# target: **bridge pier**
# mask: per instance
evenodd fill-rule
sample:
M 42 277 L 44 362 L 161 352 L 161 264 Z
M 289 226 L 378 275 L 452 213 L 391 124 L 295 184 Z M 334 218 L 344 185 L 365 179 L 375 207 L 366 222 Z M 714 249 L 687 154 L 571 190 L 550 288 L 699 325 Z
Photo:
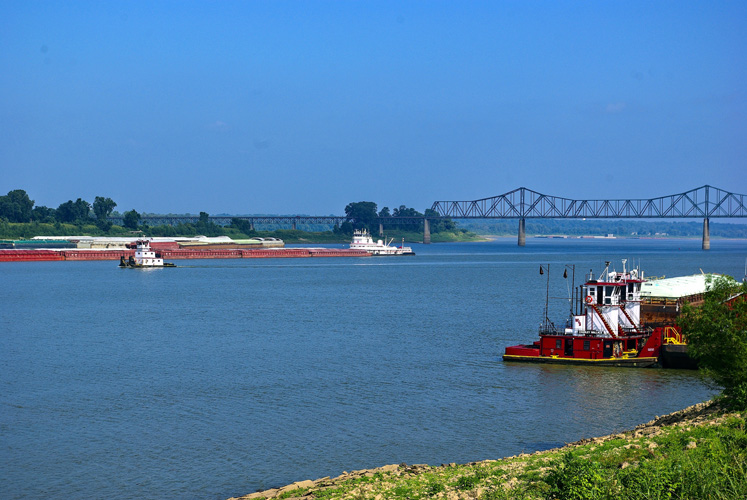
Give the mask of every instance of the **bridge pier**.
M 379 223 L 379 237 L 383 237 L 384 234 L 383 229 L 383 223 Z
M 518 242 L 518 246 L 523 247 L 524 247 L 526 243 L 525 224 L 525 220 L 526 219 L 523 218 L 519 219 Z
M 423 243 L 426 244 L 430 244 L 431 242 L 431 237 L 430 232 L 429 221 L 426 217 L 424 220 L 424 232 Z
M 710 240 L 709 223 L 709 219 L 705 218 L 703 222 L 702 250 L 710 250 Z

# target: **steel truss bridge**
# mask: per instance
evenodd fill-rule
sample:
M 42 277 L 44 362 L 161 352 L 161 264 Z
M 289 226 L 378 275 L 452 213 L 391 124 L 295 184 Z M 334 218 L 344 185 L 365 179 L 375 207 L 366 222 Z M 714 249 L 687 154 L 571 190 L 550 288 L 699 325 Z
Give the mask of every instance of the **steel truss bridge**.
M 482 218 L 519 219 L 518 246 L 525 246 L 525 219 L 530 218 L 633 218 L 637 219 L 654 218 L 703 218 L 703 236 L 702 249 L 710 249 L 709 219 L 714 218 L 742 218 L 747 216 L 746 196 L 706 185 L 683 193 L 648 199 L 617 199 L 609 200 L 601 199 L 577 200 L 547 195 L 522 187 L 498 196 L 471 201 L 436 201 L 431 208 L 440 216 L 461 219 Z
M 329 225 L 340 224 L 351 219 L 344 216 L 209 216 L 208 221 L 222 226 L 229 225 L 233 219 L 245 220 L 252 224 L 279 224 L 290 225 L 295 229 L 298 224 L 327 224 Z M 176 225 L 180 223 L 196 223 L 200 220 L 200 216 L 192 215 L 141 215 L 140 221 L 152 225 Z M 123 216 L 118 217 L 110 217 L 107 219 L 113 223 L 119 224 L 123 224 Z
M 622 198 L 618 199 L 593 199 L 579 200 L 547 195 L 522 187 L 498 196 L 470 201 L 435 201 L 431 208 L 432 212 L 426 217 L 383 217 L 378 219 L 380 234 L 386 225 L 397 224 L 424 224 L 424 243 L 430 243 L 430 221 L 441 219 L 519 219 L 518 246 L 525 246 L 525 219 L 530 218 L 587 218 L 638 219 L 703 218 L 703 249 L 710 249 L 709 222 L 710 218 L 747 218 L 747 195 L 734 193 L 711 186 L 706 185 L 683 193 L 647 199 Z M 229 225 L 233 219 L 248 221 L 253 228 L 255 224 L 278 224 L 291 225 L 294 230 L 301 224 L 325 224 L 332 225 L 355 221 L 347 216 L 209 216 L 207 220 L 219 225 Z M 174 225 L 180 223 L 197 223 L 201 218 L 196 216 L 143 215 L 140 220 L 150 225 Z M 110 222 L 123 224 L 123 217 L 109 217 Z
M 471 201 L 436 201 L 431 208 L 442 217 L 466 219 L 471 218 L 622 218 L 730 218 L 747 217 L 746 195 L 733 193 L 707 185 L 683 193 L 648 199 L 578 200 L 546 195 L 523 187 L 498 196 Z

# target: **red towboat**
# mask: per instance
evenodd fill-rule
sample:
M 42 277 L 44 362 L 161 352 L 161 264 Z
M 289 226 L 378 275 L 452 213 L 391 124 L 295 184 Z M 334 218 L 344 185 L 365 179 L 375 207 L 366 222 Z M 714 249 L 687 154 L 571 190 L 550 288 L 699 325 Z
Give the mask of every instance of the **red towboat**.
M 540 339 L 528 345 L 516 345 L 505 348 L 504 361 L 513 361 L 612 366 L 647 367 L 658 365 L 663 346 L 672 345 L 683 346 L 684 342 L 680 331 L 670 323 L 644 326 L 642 322 L 642 303 L 647 300 L 642 294 L 642 285 L 645 281 L 639 269 L 626 270 L 624 259 L 622 272 L 610 271 L 610 263 L 606 261 L 606 266 L 602 274 L 597 278 L 590 272 L 585 282 L 580 288 L 580 296 L 576 303 L 576 312 L 571 311 L 571 315 L 563 328 L 556 327 L 547 317 L 547 307 L 539 332 Z M 549 287 L 549 266 L 541 266 L 540 274 L 547 270 Z

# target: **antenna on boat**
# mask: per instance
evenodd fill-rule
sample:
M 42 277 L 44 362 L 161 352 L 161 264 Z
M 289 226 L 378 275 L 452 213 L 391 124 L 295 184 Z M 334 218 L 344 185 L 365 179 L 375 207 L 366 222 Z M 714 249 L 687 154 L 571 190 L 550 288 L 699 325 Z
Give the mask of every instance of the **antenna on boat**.
M 610 261 L 605 261 L 605 268 L 601 275 L 599 279 L 599 281 L 606 281 L 610 278 L 608 278 L 609 271 L 609 267 L 611 263 Z
M 545 329 L 549 328 L 550 321 L 548 316 L 549 294 L 549 289 L 550 267 L 549 263 L 545 265 L 547 269 L 547 284 L 546 293 L 545 316 Z M 540 275 L 544 275 L 543 265 L 540 265 L 539 271 Z
M 567 271 L 569 267 L 572 271 L 572 281 L 571 288 L 572 292 L 569 291 L 569 303 L 570 313 L 572 317 L 574 314 L 573 307 L 576 290 L 575 287 L 575 265 L 565 265 L 563 276 L 563 278 L 567 279 Z

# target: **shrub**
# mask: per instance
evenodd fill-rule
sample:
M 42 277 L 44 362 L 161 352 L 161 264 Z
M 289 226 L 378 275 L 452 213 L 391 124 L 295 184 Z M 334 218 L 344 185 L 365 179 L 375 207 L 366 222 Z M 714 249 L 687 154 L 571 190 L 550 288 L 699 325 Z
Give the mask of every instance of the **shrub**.
M 548 499 L 567 500 L 590 500 L 606 498 L 605 489 L 608 479 L 604 468 L 597 462 L 574 456 L 570 451 L 563 456 L 562 461 L 556 462 L 544 481 L 549 485 Z
M 707 280 L 707 289 L 703 305 L 696 309 L 685 304 L 679 323 L 688 340 L 690 353 L 698 362 L 702 373 L 723 389 L 722 394 L 729 406 L 743 409 L 747 409 L 747 283 L 739 284 L 731 277 L 719 277 Z

